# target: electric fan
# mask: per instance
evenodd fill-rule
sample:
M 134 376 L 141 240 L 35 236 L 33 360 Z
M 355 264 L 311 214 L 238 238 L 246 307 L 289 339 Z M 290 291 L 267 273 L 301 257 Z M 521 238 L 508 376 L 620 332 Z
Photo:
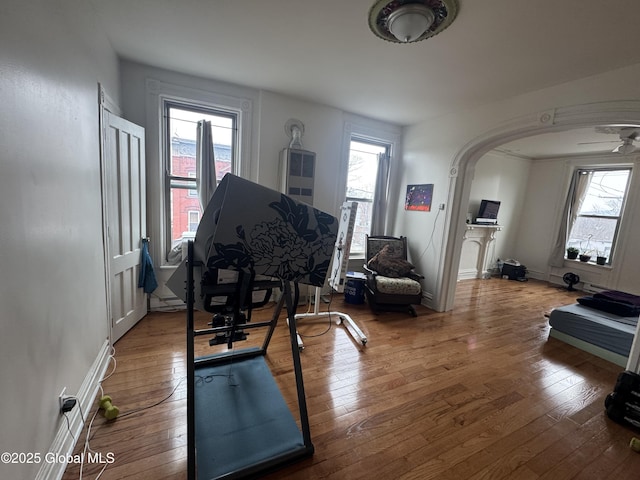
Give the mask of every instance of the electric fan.
M 580 278 L 577 274 L 570 272 L 568 272 L 563 275 L 563 281 L 568 285 L 567 288 L 568 291 L 574 291 L 573 285 L 574 285 L 580 282 Z

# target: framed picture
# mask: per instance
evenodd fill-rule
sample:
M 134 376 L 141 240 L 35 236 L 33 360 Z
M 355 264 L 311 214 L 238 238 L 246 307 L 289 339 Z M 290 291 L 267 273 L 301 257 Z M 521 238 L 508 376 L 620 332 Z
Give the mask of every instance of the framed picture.
M 407 185 L 405 204 L 405 210 L 431 211 L 431 207 L 434 184 L 421 184 L 419 185 Z

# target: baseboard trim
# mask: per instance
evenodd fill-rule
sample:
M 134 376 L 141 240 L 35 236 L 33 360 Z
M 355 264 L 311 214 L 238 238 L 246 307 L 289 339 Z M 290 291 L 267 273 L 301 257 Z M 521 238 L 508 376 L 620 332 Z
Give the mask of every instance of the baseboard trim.
M 100 382 L 103 378 L 109 365 L 111 350 L 108 338 L 101 347 L 97 356 L 87 374 L 77 394 L 77 399 L 86 420 L 98 392 Z M 69 429 L 66 422 L 63 418 L 49 450 L 49 454 L 58 458 L 69 458 L 73 453 L 75 442 L 69 433 L 70 429 L 75 439 L 79 438 L 84 427 L 84 423 L 79 408 L 74 408 L 68 415 L 70 427 Z M 66 462 L 43 462 L 34 480 L 50 480 L 55 479 L 59 480 L 63 477 L 67 464 Z
M 458 273 L 457 279 L 458 281 L 462 280 L 466 280 L 475 279 L 479 278 L 479 271 L 476 269 L 461 269 Z
M 434 306 L 433 295 L 433 294 L 424 291 L 422 292 L 422 296 L 421 305 L 422 305 L 430 309 L 435 310 Z

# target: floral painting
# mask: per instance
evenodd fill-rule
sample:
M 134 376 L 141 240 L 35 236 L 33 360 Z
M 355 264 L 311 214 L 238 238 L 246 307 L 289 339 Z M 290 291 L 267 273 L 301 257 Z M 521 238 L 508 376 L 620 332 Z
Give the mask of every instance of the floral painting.
M 338 230 L 338 222 L 335 217 L 277 191 L 228 173 L 216 189 L 203 214 L 194 239 L 194 260 L 210 268 L 235 270 L 316 286 L 323 286 L 329 268 Z
M 214 243 L 212 251 L 216 253 L 209 256 L 207 263 L 208 268 L 231 268 L 252 273 L 259 272 L 263 275 L 290 281 L 300 281 L 314 285 L 322 285 L 326 277 L 336 237 L 337 222 L 335 218 L 309 206 L 295 201 L 281 193 L 280 200 L 269 204 L 274 213 L 273 217 L 251 225 L 248 230 L 241 224 L 236 225 L 235 230 L 238 242 L 231 244 Z

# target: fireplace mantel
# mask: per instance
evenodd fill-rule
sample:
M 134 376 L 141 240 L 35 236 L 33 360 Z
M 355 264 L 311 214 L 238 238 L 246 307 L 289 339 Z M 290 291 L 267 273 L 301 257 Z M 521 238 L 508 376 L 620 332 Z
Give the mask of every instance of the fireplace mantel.
M 504 228 L 500 225 L 489 225 L 467 224 L 463 239 L 462 249 L 458 276 L 458 280 L 478 278 L 485 279 L 491 277 L 490 266 L 491 259 L 489 253 L 491 245 L 495 239 L 496 233 Z

